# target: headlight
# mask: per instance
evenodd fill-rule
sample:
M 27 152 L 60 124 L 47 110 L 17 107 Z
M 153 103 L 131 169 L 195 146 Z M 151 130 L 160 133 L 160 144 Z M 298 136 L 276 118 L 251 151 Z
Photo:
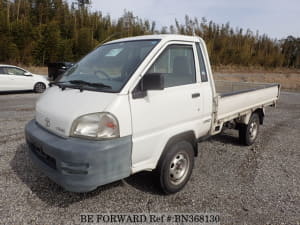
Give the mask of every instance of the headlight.
M 94 114 L 90 114 L 84 115 L 76 119 L 73 123 L 71 130 L 71 136 L 87 138 L 100 140 L 101 139 L 107 139 L 119 137 L 119 127 L 117 119 L 111 114 L 109 113 L 92 113 Z

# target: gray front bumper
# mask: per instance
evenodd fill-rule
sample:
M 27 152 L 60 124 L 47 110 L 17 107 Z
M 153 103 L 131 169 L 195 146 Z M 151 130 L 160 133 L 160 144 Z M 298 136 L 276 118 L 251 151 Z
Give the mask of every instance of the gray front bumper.
M 131 136 L 124 137 L 110 140 L 100 141 L 87 140 L 75 138 L 64 138 L 54 135 L 38 125 L 33 119 L 26 125 L 25 130 L 26 140 L 29 147 L 29 155 L 33 162 L 51 179 L 69 191 L 76 192 L 88 192 L 100 186 L 129 176 L 131 172 L 131 153 L 132 145 Z

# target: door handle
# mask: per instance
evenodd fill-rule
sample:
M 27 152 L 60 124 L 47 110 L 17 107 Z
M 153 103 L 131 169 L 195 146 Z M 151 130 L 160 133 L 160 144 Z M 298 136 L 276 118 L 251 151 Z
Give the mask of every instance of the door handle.
M 200 93 L 193 93 L 192 96 L 192 98 L 195 98 L 200 97 Z

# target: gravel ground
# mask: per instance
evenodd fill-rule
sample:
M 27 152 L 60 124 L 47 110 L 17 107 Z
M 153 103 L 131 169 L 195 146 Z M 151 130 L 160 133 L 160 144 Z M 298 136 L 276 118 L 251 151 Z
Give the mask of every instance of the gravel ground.
M 165 197 L 153 183 L 153 176 L 149 173 L 141 173 L 124 180 L 100 187 L 95 191 L 85 194 L 70 193 L 65 191 L 42 174 L 31 163 L 27 155 L 27 149 L 24 138 L 24 126 L 34 115 L 34 104 L 39 95 L 31 93 L 0 95 L 0 224 L 70 224 L 79 223 L 80 213 L 115 213 L 124 212 L 147 213 L 162 212 L 177 213 L 210 212 L 217 212 L 221 214 L 221 224 L 300 224 L 300 97 L 300 93 L 282 93 L 277 109 L 269 108 L 257 142 L 253 146 L 247 147 L 239 145 L 236 131 L 228 131 L 199 144 L 200 155 L 196 158 L 195 167 L 190 182 L 181 192 Z

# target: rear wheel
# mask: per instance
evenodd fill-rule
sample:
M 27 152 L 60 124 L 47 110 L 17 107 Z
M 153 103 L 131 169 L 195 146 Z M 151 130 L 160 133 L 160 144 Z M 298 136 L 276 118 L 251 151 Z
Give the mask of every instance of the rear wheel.
M 259 116 L 257 113 L 253 113 L 247 125 L 243 124 L 240 124 L 239 127 L 239 138 L 242 144 L 248 145 L 248 146 L 252 145 L 255 141 L 258 135 L 259 129 Z
M 43 93 L 45 91 L 46 87 L 47 86 L 43 83 L 39 82 L 40 83 L 36 83 L 34 87 L 34 91 L 37 93 Z
M 185 141 L 181 141 L 173 144 L 167 148 L 160 161 L 158 167 L 159 182 L 162 189 L 166 194 L 171 194 L 179 191 L 185 186 L 189 179 L 191 175 L 194 164 L 194 151 L 193 147 L 189 142 Z

